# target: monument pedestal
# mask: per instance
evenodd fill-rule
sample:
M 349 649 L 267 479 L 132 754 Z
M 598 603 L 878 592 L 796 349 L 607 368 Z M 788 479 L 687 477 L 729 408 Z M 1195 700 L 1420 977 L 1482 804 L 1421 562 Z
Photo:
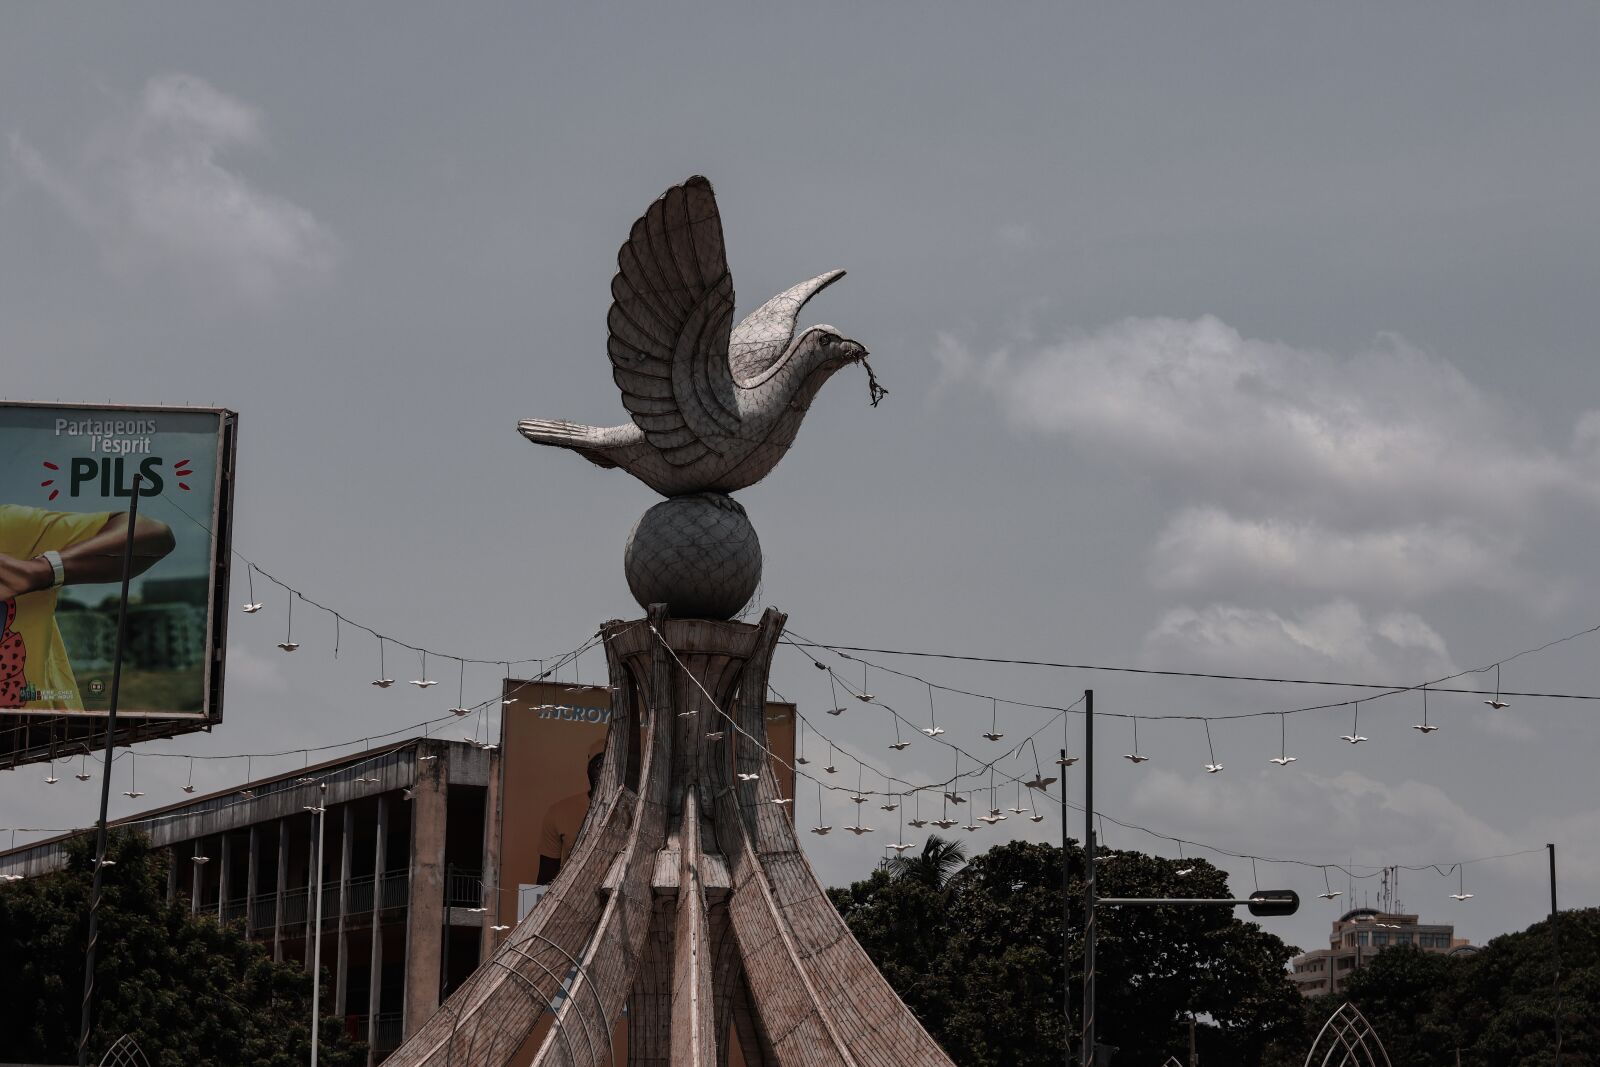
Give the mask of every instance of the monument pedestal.
M 614 708 L 603 770 L 573 852 L 547 893 L 486 962 L 388 1062 L 399 1066 L 608 1065 L 619 1061 L 612 1043 L 619 1019 L 627 1018 L 627 1064 L 720 1067 L 728 1063 L 730 1035 L 747 1065 L 933 1067 L 951 1063 L 882 978 L 832 906 L 801 850 L 769 763 L 765 717 L 768 672 L 786 616 L 770 608 L 758 624 L 670 618 L 656 604 L 647 618 L 602 626 Z

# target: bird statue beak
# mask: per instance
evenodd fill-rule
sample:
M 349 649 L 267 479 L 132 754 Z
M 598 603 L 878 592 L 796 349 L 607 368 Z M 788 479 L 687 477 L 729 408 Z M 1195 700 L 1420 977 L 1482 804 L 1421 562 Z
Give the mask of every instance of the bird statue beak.
M 843 340 L 839 347 L 840 355 L 850 362 L 861 362 L 870 354 L 860 343 L 850 340 Z

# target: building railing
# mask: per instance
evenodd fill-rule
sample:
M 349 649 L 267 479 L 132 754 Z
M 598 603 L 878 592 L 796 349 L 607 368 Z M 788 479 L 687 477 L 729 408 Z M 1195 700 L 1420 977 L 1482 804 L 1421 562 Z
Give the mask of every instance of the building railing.
M 271 931 L 276 922 L 276 893 L 257 894 L 250 903 L 250 917 L 249 928 L 252 934 L 257 934 Z
M 483 893 L 482 872 L 478 870 L 465 870 L 448 866 L 446 874 L 444 888 L 445 897 L 444 902 L 445 907 L 481 907 Z
M 246 916 L 248 900 L 245 896 L 224 901 L 221 912 L 221 922 L 225 926 L 235 922 L 242 922 Z
M 409 905 L 409 870 L 402 869 L 385 873 L 381 881 L 380 890 L 380 904 L 381 908 L 402 907 Z
M 393 1013 L 380 1013 L 376 1018 L 371 1043 L 371 1049 L 376 1056 L 384 1056 L 398 1048 L 403 1040 L 403 1013 L 395 1012 Z

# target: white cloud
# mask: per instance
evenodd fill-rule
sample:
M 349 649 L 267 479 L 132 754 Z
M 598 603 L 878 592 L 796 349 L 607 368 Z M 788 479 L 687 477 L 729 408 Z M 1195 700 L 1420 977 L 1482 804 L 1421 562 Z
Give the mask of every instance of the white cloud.
M 1151 661 L 1198 663 L 1214 669 L 1252 672 L 1264 670 L 1306 672 L 1332 678 L 1356 676 L 1368 678 L 1398 679 L 1438 677 L 1456 672 L 1443 638 L 1417 614 L 1396 611 L 1369 620 L 1353 602 L 1340 599 L 1287 616 L 1272 610 L 1218 603 L 1196 609 L 1182 605 L 1166 612 L 1144 639 L 1146 653 Z
M 1355 855 L 1356 862 L 1447 862 L 1516 850 L 1521 843 L 1470 813 L 1435 785 L 1408 780 L 1390 786 L 1351 770 L 1327 776 L 1310 771 L 1280 772 L 1271 769 L 1241 776 L 1189 776 L 1153 768 L 1141 776 L 1129 799 L 1135 820 L 1159 820 L 1164 831 L 1225 845 L 1230 842 L 1216 840 L 1218 827 L 1250 825 L 1252 836 L 1264 842 L 1315 841 L 1318 854 L 1313 860 Z M 1301 859 L 1303 851 L 1279 844 L 1274 854 Z
M 1351 531 L 1336 529 L 1318 520 L 1282 517 L 1242 518 L 1216 506 L 1187 508 L 1174 515 L 1152 549 L 1151 578 L 1158 587 L 1198 590 L 1214 583 L 1262 582 L 1328 592 L 1366 593 L 1413 598 L 1459 588 L 1505 590 L 1526 589 L 1534 580 L 1506 562 L 1519 548 L 1512 534 L 1483 528 L 1459 519 Z
M 1229 588 L 1250 580 L 1319 591 L 1410 600 L 1462 588 L 1512 590 L 1547 607 L 1556 593 L 1550 583 L 1534 581 L 1515 562 L 1557 504 L 1600 504 L 1600 411 L 1579 419 L 1566 454 L 1539 443 L 1448 361 L 1388 334 L 1364 351 L 1344 356 L 1246 337 L 1214 317 L 1194 319 L 1135 318 L 1024 351 L 974 354 L 947 336 L 935 348 L 943 382 L 970 380 L 993 393 L 1016 426 L 1069 438 L 1078 449 L 1128 463 L 1156 480 L 1178 506 L 1152 552 L 1151 578 L 1159 586 L 1187 589 Z
M 267 147 L 260 112 L 196 77 L 175 74 L 150 79 L 138 99 L 94 133 L 72 164 L 60 168 L 18 135 L 11 138 L 11 155 L 27 179 L 50 195 L 67 215 L 97 241 L 106 266 L 125 276 L 154 266 L 177 272 L 187 280 L 255 304 L 272 302 L 288 284 L 319 281 L 331 272 L 338 256 L 338 241 L 311 213 L 288 200 L 259 188 L 220 160 L 230 149 L 261 150 Z

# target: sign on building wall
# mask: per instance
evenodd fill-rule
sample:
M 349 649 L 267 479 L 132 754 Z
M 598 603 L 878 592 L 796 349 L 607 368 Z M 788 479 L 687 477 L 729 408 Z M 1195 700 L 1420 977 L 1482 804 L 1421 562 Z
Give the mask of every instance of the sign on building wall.
M 491 882 L 505 888 L 499 907 L 502 922 L 523 916 L 540 894 L 538 888 L 549 884 L 568 857 L 588 809 L 590 794 L 599 773 L 611 720 L 610 693 L 605 687 L 506 679 L 505 696 L 515 701 L 505 706 L 502 722 L 499 873 Z M 782 794 L 793 797 L 795 725 L 793 706 L 769 702 L 766 711 L 769 744 L 775 756 L 773 770 Z
M 0 767 L 69 757 L 103 743 L 104 714 L 109 705 L 122 555 L 135 474 L 142 474 L 118 716 L 118 743 L 200 729 L 220 721 L 236 414 L 218 409 L 0 403 Z

